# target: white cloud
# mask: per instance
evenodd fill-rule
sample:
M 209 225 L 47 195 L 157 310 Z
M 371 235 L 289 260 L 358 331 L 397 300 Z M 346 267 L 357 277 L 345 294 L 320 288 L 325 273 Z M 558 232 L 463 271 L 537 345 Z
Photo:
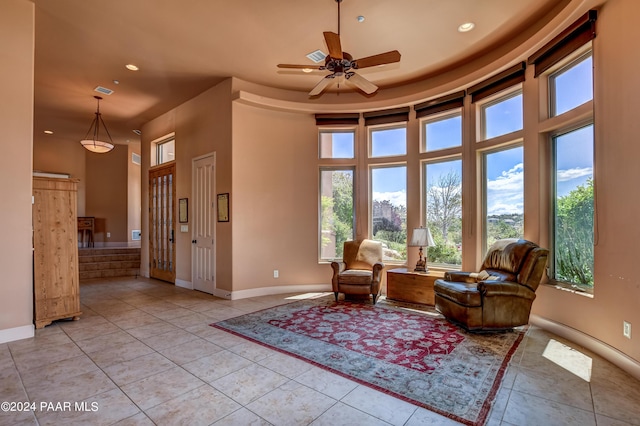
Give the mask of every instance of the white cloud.
M 394 205 L 399 205 L 406 206 L 406 200 L 407 196 L 406 194 L 406 190 L 400 190 L 402 191 L 388 192 L 373 192 L 373 201 L 382 201 L 386 200 L 390 201 Z
M 487 209 L 487 215 L 493 215 L 519 213 L 523 213 L 523 178 L 524 176 L 522 163 L 518 163 L 508 171 L 504 171 L 496 179 L 487 181 L 487 195 L 489 202 Z
M 577 168 L 573 168 L 565 170 L 558 170 L 557 175 L 557 180 L 561 182 L 568 181 L 574 179 L 593 175 L 593 171 L 592 167 L 587 167 L 581 168 L 575 167 Z

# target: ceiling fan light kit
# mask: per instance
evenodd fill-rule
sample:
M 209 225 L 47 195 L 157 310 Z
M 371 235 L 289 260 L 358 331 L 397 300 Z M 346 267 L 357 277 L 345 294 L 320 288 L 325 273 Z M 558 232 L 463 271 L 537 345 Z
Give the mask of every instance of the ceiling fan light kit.
M 338 33 L 328 31 L 322 32 L 329 52 L 324 60 L 324 64 L 316 68 L 310 65 L 278 64 L 278 68 L 299 69 L 304 71 L 316 69 L 321 71 L 325 70 L 330 72 L 310 91 L 309 96 L 318 96 L 338 77 L 343 77 L 351 83 L 367 94 L 372 94 L 376 92 L 378 88 L 375 84 L 355 72 L 355 70 L 370 67 L 392 63 L 400 61 L 401 56 L 399 52 L 395 50 L 359 59 L 353 59 L 352 55 L 342 51 L 340 36 L 340 4 L 343 0 L 335 0 L 338 4 Z

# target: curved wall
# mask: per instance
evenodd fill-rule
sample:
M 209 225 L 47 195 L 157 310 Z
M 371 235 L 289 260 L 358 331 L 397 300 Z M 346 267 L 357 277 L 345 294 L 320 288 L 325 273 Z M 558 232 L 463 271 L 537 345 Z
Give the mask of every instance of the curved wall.
M 261 294 L 327 287 L 331 274 L 329 266 L 317 261 L 317 197 L 318 179 L 317 134 L 313 114 L 328 112 L 360 112 L 414 104 L 466 88 L 523 60 L 538 49 L 591 8 L 598 7 L 597 36 L 593 43 L 594 70 L 595 172 L 597 199 L 597 243 L 595 247 L 595 294 L 587 297 L 541 285 L 533 311 L 540 324 L 556 324 L 559 328 L 576 333 L 626 359 L 635 367 L 640 366 L 640 346 L 622 336 L 622 320 L 628 321 L 640 328 L 640 283 L 634 268 L 634 256 L 640 231 L 634 220 L 640 213 L 640 195 L 628 188 L 640 179 L 640 168 L 633 163 L 640 153 L 640 144 L 636 143 L 640 122 L 632 113 L 640 109 L 640 84 L 635 74 L 640 62 L 633 40 L 640 40 L 640 29 L 632 21 L 640 11 L 640 3 L 633 0 L 611 0 L 605 1 L 572 0 L 512 43 L 447 73 L 405 86 L 383 90 L 370 100 L 354 93 L 328 94 L 310 102 L 305 93 L 284 91 L 260 86 L 234 78 L 216 87 L 216 99 L 231 103 L 231 114 L 224 116 L 231 131 L 218 134 L 204 125 L 222 106 L 212 99 L 209 103 L 209 116 L 189 121 L 190 125 L 205 128 L 199 136 L 204 151 L 231 147 L 231 169 L 220 170 L 217 178 L 231 194 L 231 230 L 224 228 L 225 239 L 217 247 L 218 253 L 225 253 L 218 265 L 222 272 L 217 284 L 234 298 Z M 525 237 L 544 244 L 548 241 L 548 190 L 543 174 L 545 130 L 538 120 L 541 115 L 537 99 L 543 99 L 532 69 L 528 69 L 523 89 L 525 98 Z M 411 148 L 405 160 L 408 172 L 407 197 L 420 198 L 420 161 L 413 156 L 418 148 Z M 479 262 L 476 224 L 467 227 L 464 268 L 476 268 Z M 420 223 L 419 202 L 408 209 L 408 227 Z M 410 140 L 419 138 L 419 123 L 411 113 L 407 134 Z M 190 271 L 179 267 L 179 279 L 190 281 Z M 194 108 L 190 101 L 174 110 L 179 113 Z M 357 129 L 359 141 L 366 137 L 366 129 L 361 125 Z M 177 249 L 190 254 L 190 247 L 187 240 Z M 470 214 L 479 212 L 478 203 L 473 199 Z M 191 196 L 188 182 L 181 197 Z M 176 131 L 177 147 L 180 143 L 180 129 L 166 129 Z M 273 278 L 273 269 L 280 270 L 280 279 Z M 366 164 L 359 160 L 358 166 L 366 172 Z M 466 155 L 469 160 L 476 154 L 472 150 Z M 148 125 L 150 129 L 159 126 L 154 121 Z M 359 188 L 360 193 L 366 195 L 367 188 Z M 190 257 L 186 254 L 182 262 L 187 263 Z M 189 172 L 178 173 L 188 179 Z M 408 263 L 416 262 L 410 255 Z

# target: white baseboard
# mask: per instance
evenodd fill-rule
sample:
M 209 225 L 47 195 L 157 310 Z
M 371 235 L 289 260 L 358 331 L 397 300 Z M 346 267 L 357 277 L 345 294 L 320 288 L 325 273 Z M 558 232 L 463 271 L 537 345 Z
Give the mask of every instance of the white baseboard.
M 537 315 L 530 315 L 530 323 L 567 339 L 601 356 L 639 380 L 640 380 L 640 363 L 613 347 L 589 335 L 560 323 L 555 322 Z
M 193 290 L 193 285 L 191 281 L 187 281 L 178 279 L 175 279 L 175 286 L 183 288 Z
M 35 333 L 35 328 L 33 324 L 2 330 L 0 330 L 0 344 L 28 338 L 34 337 Z
M 328 292 L 332 291 L 331 284 L 310 284 L 308 285 L 302 285 L 280 286 L 266 287 L 228 292 L 230 291 L 219 291 L 225 295 L 221 295 L 215 294 L 216 296 L 233 300 L 255 297 L 279 294 L 288 293 L 317 292 Z

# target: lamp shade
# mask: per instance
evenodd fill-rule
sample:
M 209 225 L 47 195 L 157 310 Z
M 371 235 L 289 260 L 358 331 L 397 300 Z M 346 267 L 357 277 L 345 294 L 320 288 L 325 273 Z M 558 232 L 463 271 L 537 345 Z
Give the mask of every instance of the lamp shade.
M 435 244 L 429 229 L 421 227 L 419 228 L 414 228 L 412 232 L 412 236 L 410 241 L 409 246 L 414 247 L 431 247 L 435 246 Z
M 98 153 L 106 153 L 112 150 L 114 147 L 113 141 L 100 112 L 99 107 L 100 100 L 103 99 L 99 96 L 93 96 L 97 101 L 97 107 L 95 116 L 87 133 L 84 139 L 80 141 L 80 142 L 84 148 L 91 152 Z M 100 140 L 100 126 L 101 122 L 104 130 L 109 139 L 110 143 Z
M 95 153 L 105 153 L 111 151 L 114 147 L 114 145 L 110 143 L 97 140 L 85 139 L 80 141 L 83 147 L 88 150 Z

